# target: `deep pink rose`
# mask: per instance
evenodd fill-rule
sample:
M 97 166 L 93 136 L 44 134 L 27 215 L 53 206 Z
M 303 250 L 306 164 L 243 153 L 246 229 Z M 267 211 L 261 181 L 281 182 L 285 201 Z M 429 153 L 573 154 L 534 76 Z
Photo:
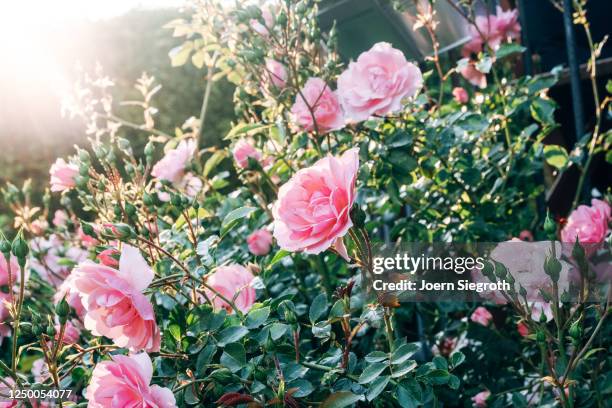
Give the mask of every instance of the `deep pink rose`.
M 493 318 L 492 314 L 484 307 L 477 307 L 473 313 L 471 314 L 470 319 L 474 322 L 480 324 L 484 326 L 488 326 L 491 322 Z
M 255 302 L 256 296 L 255 290 L 251 285 L 252 281 L 254 277 L 251 272 L 241 265 L 235 264 L 231 264 L 226 266 L 221 266 L 216 269 L 214 273 L 209 276 L 206 281 L 207 285 L 211 287 L 217 292 L 227 299 L 231 301 L 236 305 L 237 309 L 244 313 L 248 312 Z M 234 311 L 229 304 L 210 289 L 206 289 L 205 292 L 208 299 L 212 301 L 213 307 L 218 310 L 224 309 L 229 313 L 233 313 Z
M 120 252 L 115 248 L 108 248 L 103 251 L 99 253 L 97 257 L 101 264 L 114 268 L 118 268 L 119 264 Z
M 56 192 L 70 189 L 76 186 L 75 179 L 79 172 L 78 167 L 74 164 L 66 163 L 63 158 L 58 158 L 49 170 L 50 176 L 51 191 Z
M 476 64 L 472 61 L 468 61 L 466 65 L 460 69 L 460 74 L 469 82 L 473 85 L 477 86 L 482 89 L 487 86 L 487 79 L 485 74 L 481 72 L 476 68 Z
M 296 127 L 302 130 L 309 131 L 318 130 L 319 134 L 324 134 L 330 131 L 341 129 L 344 125 L 344 116 L 337 96 L 321 78 L 309 78 L 300 93 L 296 95 L 295 102 L 291 110 L 292 117 L 292 121 Z
M 90 382 L 87 388 L 85 396 L 88 401 L 88 407 L 93 408 L 128 407 L 149 408 L 172 408 L 177 406 L 172 390 L 156 385 L 149 385 L 152 379 L 153 369 L 150 357 L 145 353 L 127 356 L 119 355 L 111 356 L 111 360 L 99 362 L 94 368 Z
M 261 152 L 245 139 L 240 139 L 235 145 L 232 152 L 234 159 L 239 167 L 244 169 L 248 167 L 248 159 L 249 157 L 257 161 L 261 162 L 262 158 Z
M 464 88 L 460 87 L 455 87 L 452 92 L 454 98 L 457 103 L 463 104 L 467 103 L 469 100 L 469 96 L 467 92 Z
M 261 255 L 267 255 L 270 251 L 273 239 L 272 234 L 268 230 L 264 229 L 259 229 L 250 234 L 247 238 L 247 242 L 249 250 L 252 254 L 260 256 Z
M 97 336 L 105 336 L 114 340 L 115 344 L 121 347 L 126 347 L 133 351 L 145 350 L 150 351 L 160 351 L 160 331 L 156 323 L 153 307 L 148 299 L 142 293 L 152 281 L 154 274 L 137 248 L 124 244 L 117 269 L 89 261 L 82 262 L 71 272 L 73 277 L 71 290 L 78 292 L 86 311 L 84 321 L 85 327 Z
M 566 224 L 561 232 L 561 236 L 562 242 L 573 243 L 578 239 L 580 243 L 599 243 L 603 241 L 608 232 L 608 226 L 611 216 L 611 211 L 610 206 L 607 202 L 596 199 L 592 199 L 590 207 L 586 205 L 581 205 L 571 213 Z
M 516 39 L 520 38 L 521 28 L 519 21 L 518 14 L 518 10 L 516 9 L 505 11 L 499 6 L 497 6 L 495 19 L 493 25 L 494 23 L 494 29 L 501 38 L 503 40 L 510 38 L 511 39 Z
M 376 44 L 368 51 L 361 54 L 355 62 L 350 62 L 348 69 L 343 72 L 338 79 L 338 92 L 346 117 L 354 121 L 362 121 L 367 119 L 372 115 L 385 115 L 402 109 L 402 99 L 414 95 L 421 87 L 423 82 L 421 72 L 417 66 L 408 62 L 402 52 L 394 48 L 388 43 L 382 42 Z
M 490 396 L 491 395 L 490 391 L 486 390 L 488 391 L 483 391 L 477 394 L 473 397 L 472 398 L 473 403 L 476 408 L 486 408 L 487 406 L 487 400 Z
M 274 88 L 281 89 L 285 88 L 288 77 L 288 74 L 285 66 L 281 63 L 275 60 L 267 58 L 265 61 L 265 83 L 271 84 Z
M 181 141 L 175 149 L 168 151 L 162 159 L 155 164 L 151 172 L 151 175 L 159 179 L 166 180 L 173 183 L 179 183 L 182 179 L 187 165 L 194 155 L 197 147 L 195 139 L 187 139 Z
M 517 330 L 522 337 L 527 337 L 529 334 L 529 329 L 527 325 L 522 321 L 521 320 L 518 324 L 517 322 Z
M 280 188 L 277 200 L 273 207 L 274 225 L 274 235 L 280 247 L 289 251 L 303 251 L 310 254 L 317 254 L 333 246 L 343 257 L 348 258 L 342 239 L 352 225 L 349 213 L 355 198 L 355 183 L 359 167 L 358 148 L 347 150 L 341 157 L 328 156 L 318 161 L 311 167 L 299 170 L 289 181 Z

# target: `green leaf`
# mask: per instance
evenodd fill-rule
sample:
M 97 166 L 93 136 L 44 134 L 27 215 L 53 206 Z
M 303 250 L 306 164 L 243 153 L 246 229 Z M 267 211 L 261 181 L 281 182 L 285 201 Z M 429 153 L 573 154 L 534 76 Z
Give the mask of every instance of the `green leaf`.
M 314 390 L 312 383 L 307 380 L 303 379 L 298 379 L 291 382 L 287 385 L 287 389 L 298 388 L 292 395 L 292 397 L 301 398 L 305 397 L 311 394 Z
M 380 351 L 374 351 L 365 356 L 365 360 L 366 362 L 371 363 L 380 362 L 385 360 L 388 358 L 388 354 L 384 352 Z
M 432 385 L 441 385 L 445 384 L 449 381 L 450 375 L 447 370 L 439 369 L 434 369 L 427 373 L 425 377 Z
M 412 356 L 419 350 L 419 346 L 414 343 L 408 343 L 401 346 L 394 351 L 391 357 L 391 364 L 400 364 L 407 360 Z
M 389 366 L 385 363 L 380 362 L 378 363 L 374 363 L 366 367 L 360 376 L 358 380 L 359 384 L 365 384 L 370 382 L 376 378 Z
M 215 152 L 214 152 L 211 157 L 207 160 L 204 166 L 203 173 L 203 177 L 207 177 L 210 173 L 226 156 L 226 152 L 223 150 L 219 150 Z
M 206 54 L 203 50 L 199 50 L 195 52 L 194 53 L 191 58 L 193 65 L 200 69 L 204 66 L 204 63 L 206 58 Z
M 277 340 L 284 335 L 289 328 L 289 326 L 285 324 L 281 323 L 275 323 L 270 326 L 270 335 L 272 339 L 276 341 Z
M 422 391 L 420 386 L 414 378 L 410 377 L 402 381 L 397 388 L 397 398 L 399 403 L 402 408 L 411 408 L 419 406 L 422 399 Z
M 220 358 L 220 363 L 229 369 L 233 372 L 239 371 L 242 367 L 246 365 L 246 352 L 244 346 L 240 343 L 230 343 L 225 346 L 223 353 Z
M 393 368 L 392 377 L 395 378 L 401 377 L 410 372 L 414 370 L 417 366 L 417 362 L 413 360 L 409 360 L 398 366 Z
M 184 65 L 187 61 L 191 52 L 193 49 L 193 41 L 187 41 L 182 44 L 174 48 L 169 52 L 169 56 L 171 61 L 171 66 L 176 67 Z
M 544 155 L 546 162 L 557 169 L 561 169 L 565 168 L 567 164 L 569 159 L 568 154 L 564 147 L 556 145 L 545 145 L 544 148 Z
M 224 138 L 224 140 L 232 139 L 238 136 L 245 135 L 250 135 L 255 134 L 268 128 L 273 125 L 266 125 L 259 123 L 241 123 L 236 126 L 232 128 L 228 134 Z
M 247 328 L 252 329 L 256 328 L 262 325 L 266 321 L 270 314 L 270 306 L 255 309 L 251 309 L 246 317 L 245 324 Z
M 221 235 L 224 235 L 230 230 L 243 218 L 248 217 L 252 213 L 257 210 L 255 207 L 250 207 L 244 206 L 246 207 L 241 207 L 236 209 L 232 211 L 223 219 L 221 229 Z
M 327 309 L 328 305 L 327 298 L 326 294 L 322 293 L 317 296 L 313 299 L 309 312 L 309 319 L 313 325 L 324 313 Z
M 324 400 L 321 405 L 321 408 L 343 408 L 351 405 L 363 399 L 363 396 L 354 394 L 350 392 L 346 391 L 341 391 L 333 393 Z
M 520 53 L 525 52 L 526 48 L 516 43 L 505 43 L 507 44 L 502 44 L 496 52 L 496 57 L 499 59 L 503 58 L 509 55 L 516 53 Z
M 374 400 L 380 393 L 384 391 L 391 378 L 388 376 L 382 376 L 384 377 L 379 377 L 374 380 L 370 386 L 366 395 L 366 400 L 370 401 Z
M 436 356 L 433 358 L 433 362 L 436 367 L 437 368 L 445 370 L 448 370 L 448 363 L 446 359 L 444 357 L 440 356 Z
M 235 342 L 239 340 L 246 335 L 250 331 L 246 327 L 242 326 L 231 326 L 221 331 L 217 336 L 218 338 L 218 345 L 222 347 L 227 344 Z
M 460 379 L 455 375 L 450 375 L 449 379 L 448 380 L 448 386 L 452 389 L 456 390 L 459 388 L 460 384 Z
M 198 355 L 196 362 L 196 374 L 202 377 L 206 370 L 207 366 L 211 361 L 217 349 L 217 347 L 213 344 L 209 344 L 202 349 Z
M 172 336 L 176 341 L 180 341 L 182 336 L 181 333 L 181 328 L 179 325 L 175 324 L 172 324 L 168 326 L 168 330 Z
M 268 269 L 272 267 L 272 266 L 280 261 L 287 256 L 290 255 L 290 252 L 286 250 L 282 249 L 277 252 L 276 253 L 273 258 L 267 266 Z
M 462 364 L 465 360 L 465 356 L 462 352 L 458 351 L 457 351 L 450 355 L 450 362 L 453 368 L 455 368 Z
M 612 94 L 612 80 L 609 79 L 606 84 L 606 89 L 608 93 Z
M 530 109 L 532 117 L 537 121 L 545 125 L 554 125 L 555 123 L 554 117 L 555 103 L 549 99 L 537 98 L 532 104 Z

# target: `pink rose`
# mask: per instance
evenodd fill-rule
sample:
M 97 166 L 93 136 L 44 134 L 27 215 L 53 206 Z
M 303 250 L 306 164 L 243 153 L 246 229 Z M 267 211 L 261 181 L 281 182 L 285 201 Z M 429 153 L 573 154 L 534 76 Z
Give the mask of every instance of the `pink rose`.
M 40 358 L 36 360 L 32 363 L 31 372 L 36 382 L 43 382 L 50 378 L 50 374 L 46 363 L 44 358 Z
M 247 242 L 249 250 L 252 254 L 257 255 L 265 255 L 269 253 L 272 245 L 273 238 L 271 233 L 265 229 L 259 229 L 250 234 L 247 238 Z
M 107 248 L 99 254 L 97 257 L 101 264 L 114 268 L 118 268 L 119 264 L 120 252 L 115 248 Z
M 338 92 L 342 106 L 347 117 L 354 121 L 362 121 L 367 119 L 372 115 L 385 115 L 402 109 L 402 99 L 415 95 L 422 85 L 422 76 L 418 66 L 408 62 L 402 52 L 393 48 L 390 44 L 382 42 L 374 45 L 370 50 L 363 53 L 359 56 L 356 62 L 350 62 L 348 69 L 343 72 L 338 79 Z
M 190 173 L 185 174 L 181 182 L 180 189 L 184 191 L 186 195 L 193 198 L 201 191 L 203 184 L 201 179 L 190 172 Z
M 601 200 L 593 199 L 590 207 L 586 205 L 581 205 L 571 213 L 566 224 L 561 232 L 561 242 L 574 243 L 578 237 L 580 243 L 599 243 L 603 241 L 608 232 L 608 226 L 611 216 L 611 210 L 610 205 L 606 202 Z
M 81 227 L 80 226 L 77 230 L 77 238 L 80 240 L 82 245 L 87 248 L 98 245 L 98 240 L 95 238 L 89 235 L 85 234 L 85 233 Z
M 495 30 L 501 38 L 505 40 L 506 38 L 516 39 L 520 38 L 521 28 L 518 17 L 518 10 L 516 9 L 505 11 L 499 6 L 497 6 L 495 19 L 494 22 Z
M 52 233 L 47 240 L 39 236 L 32 240 L 32 247 L 35 256 L 30 259 L 30 266 L 40 277 L 54 286 L 58 286 L 70 274 L 70 267 L 63 261 L 68 260 L 78 263 L 87 259 L 88 254 L 87 251 L 75 246 L 65 249 L 64 244 L 58 235 Z
M 324 134 L 330 131 L 341 129 L 344 125 L 344 117 L 337 96 L 321 78 L 309 78 L 300 93 L 296 95 L 295 102 L 291 110 L 292 118 L 293 123 L 300 129 L 307 131 L 318 130 L 319 134 Z
M 9 281 L 9 265 L 6 259 L 2 253 L 0 253 L 0 286 L 8 285 Z M 19 265 L 16 258 L 11 255 L 10 258 L 10 271 L 11 281 L 14 283 L 18 281 L 20 276 L 20 270 Z
M 142 293 L 152 281 L 154 274 L 137 248 L 124 244 L 117 269 L 87 261 L 81 263 L 72 271 L 71 289 L 79 293 L 86 311 L 84 319 L 85 327 L 97 336 L 105 336 L 114 340 L 115 344 L 121 347 L 126 347 L 133 351 L 141 350 L 152 351 L 160 351 L 160 331 L 156 323 L 153 308 L 150 302 Z
M 517 322 L 517 330 L 522 337 L 527 337 L 529 334 L 529 329 L 527 325 L 522 321 L 521 320 L 518 324 Z
M 460 87 L 455 87 L 452 91 L 453 96 L 456 102 L 463 104 L 467 103 L 469 100 L 469 96 L 467 92 L 464 88 Z
M 261 152 L 254 147 L 245 139 L 241 139 L 235 144 L 233 151 L 233 155 L 234 159 L 239 167 L 243 169 L 248 168 L 248 159 L 249 157 L 257 161 L 261 162 L 262 158 Z
M 38 236 L 42 235 L 49 226 L 48 222 L 43 218 L 39 218 L 31 222 L 30 226 L 30 232 L 34 235 Z
M 172 408 L 177 406 L 172 390 L 156 385 L 149 385 L 152 379 L 153 369 L 151 360 L 146 352 L 129 356 L 117 355 L 111 356 L 111 360 L 99 362 L 94 368 L 89 385 L 86 390 L 85 398 L 89 401 L 88 407 L 93 408 L 124 407 L 157 408 Z
M 486 75 L 478 70 L 475 63 L 473 61 L 469 61 L 465 66 L 460 69 L 460 74 L 469 82 L 473 85 L 477 86 L 482 89 L 487 86 L 487 82 Z
M 288 77 L 288 74 L 285 66 L 279 62 L 275 60 L 267 58 L 265 61 L 265 73 L 264 73 L 266 80 L 265 82 L 270 84 L 278 89 L 282 89 L 285 88 Z
M 75 179 L 79 172 L 78 167 L 74 164 L 66 163 L 63 158 L 58 158 L 54 164 L 51 167 L 49 172 L 51 177 L 50 181 L 51 185 L 51 191 L 55 192 L 68 190 L 76 186 Z
M 2 340 L 6 337 L 9 337 L 11 334 L 11 324 L 9 321 L 10 315 L 9 310 L 9 306 L 11 302 L 11 299 L 9 294 L 0 291 L 0 344 L 2 344 Z
M 151 175 L 159 179 L 166 180 L 173 183 L 179 183 L 184 175 L 185 168 L 194 155 L 197 148 L 195 140 L 191 139 L 187 139 L 181 141 L 175 149 L 168 151 L 162 159 L 154 165 Z
M 72 344 L 77 343 L 80 337 L 81 330 L 77 327 L 69 320 L 66 323 L 62 340 L 62 344 Z M 60 324 L 56 324 L 55 327 L 56 332 L 55 339 L 56 341 L 59 340 Z
M 73 308 L 79 318 L 84 319 L 86 311 L 84 307 L 78 292 L 71 288 L 74 288 L 74 280 L 75 276 L 74 274 L 70 274 L 59 287 L 53 298 L 54 304 L 58 303 L 64 298 L 71 308 Z
M 486 408 L 487 406 L 487 400 L 490 396 L 491 395 L 490 391 L 486 390 L 479 393 L 472 397 L 472 400 L 476 408 Z
M 488 326 L 491 322 L 493 318 L 492 314 L 484 307 L 477 307 L 470 317 L 471 320 L 476 323 L 480 324 L 484 326 Z
M 225 298 L 231 301 L 236 305 L 237 309 L 244 313 L 248 312 L 255 302 L 256 296 L 255 289 L 250 285 L 254 277 L 252 273 L 242 266 L 237 264 L 231 264 L 226 266 L 220 266 L 207 278 L 206 283 Z M 233 313 L 233 309 L 225 300 L 218 296 L 211 289 L 206 289 L 205 292 L 208 299 L 212 301 L 212 306 L 217 310 L 224 309 L 229 313 Z
M 54 217 L 52 221 L 54 226 L 59 227 L 60 227 L 65 225 L 67 220 L 68 220 L 68 216 L 65 211 L 61 210 L 56 210 L 54 214 Z
M 262 14 L 262 18 L 264 22 L 264 25 L 257 19 L 251 19 L 249 23 L 252 29 L 263 37 L 267 37 L 269 34 L 269 29 L 273 27 L 274 23 L 274 18 L 270 10 L 270 6 L 264 6 L 261 10 Z
M 519 239 L 523 241 L 533 242 L 534 240 L 533 234 L 528 230 L 522 230 L 519 235 Z
M 311 167 L 299 170 L 289 181 L 280 188 L 277 201 L 273 206 L 274 226 L 274 235 L 280 247 L 289 251 L 303 251 L 310 254 L 317 254 L 333 246 L 343 257 L 348 258 L 342 239 L 349 229 L 353 225 L 349 214 L 355 200 L 355 183 L 359 167 L 358 148 L 347 150 L 341 157 L 328 156 L 318 161 Z

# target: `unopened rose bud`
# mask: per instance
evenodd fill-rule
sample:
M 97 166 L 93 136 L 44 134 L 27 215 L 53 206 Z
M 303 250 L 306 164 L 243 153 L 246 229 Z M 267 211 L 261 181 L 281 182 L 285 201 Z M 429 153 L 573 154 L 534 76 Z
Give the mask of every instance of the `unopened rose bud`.
M 507 269 L 503 264 L 496 261 L 495 262 L 495 274 L 498 278 L 503 279 L 507 274 Z
M 24 240 L 22 231 L 20 231 L 12 242 L 11 249 L 12 254 L 17 258 L 20 265 L 22 268 L 25 264 L 25 262 L 29 252 L 29 248 L 27 242 Z
M 545 273 L 550 276 L 553 282 L 558 282 L 559 280 L 560 273 L 562 266 L 560 262 L 557 258 L 553 256 L 548 256 L 545 261 L 544 266 Z
M 536 335 L 536 339 L 538 343 L 545 343 L 546 341 L 546 336 L 543 330 L 537 330 Z
M 63 299 L 55 306 L 55 311 L 58 317 L 60 324 L 65 324 L 68 319 L 69 314 L 70 312 L 70 308 L 68 304 L 65 299 Z
M 95 230 L 92 224 L 84 221 L 81 221 L 81 228 L 84 234 L 90 236 L 94 238 L 97 238 L 97 235 Z
M 556 224 L 552 218 L 551 218 L 549 213 L 547 212 L 546 218 L 544 224 L 544 230 L 546 234 L 549 239 L 554 240 L 556 236 L 557 225 Z
M 573 340 L 577 341 L 580 340 L 583 334 L 583 330 L 581 326 L 580 319 L 572 323 L 570 327 L 568 332 L 570 336 Z

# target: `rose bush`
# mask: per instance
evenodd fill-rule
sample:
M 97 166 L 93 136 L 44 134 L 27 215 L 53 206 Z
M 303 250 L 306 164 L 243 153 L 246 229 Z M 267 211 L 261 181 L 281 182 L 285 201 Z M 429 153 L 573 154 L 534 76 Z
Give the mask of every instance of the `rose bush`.
M 50 171 L 50 193 L 34 208 L 27 187 L 6 186 L 2 195 L 15 213 L 15 231 L 0 240 L 1 327 L 3 362 L 0 375 L 8 386 L 42 385 L 76 390 L 76 403 L 99 407 L 132 406 L 379 406 L 604 406 L 610 392 L 610 348 L 609 300 L 580 298 L 572 305 L 564 296 L 565 283 L 558 275 L 571 266 L 581 279 L 581 295 L 609 234 L 609 195 L 580 206 L 587 199 L 581 188 L 593 155 L 609 147 L 610 133 L 595 129 L 570 154 L 561 147 L 541 144 L 554 127 L 554 102 L 546 95 L 556 76 L 515 76 L 512 68 L 521 51 L 516 11 L 498 9 L 495 15 L 475 17 L 464 9 L 473 36 L 459 61 L 447 61 L 438 54 L 419 66 L 391 44 L 379 42 L 345 65 L 337 55 L 335 29 L 323 34 L 316 23 L 317 2 L 278 2 L 261 7 L 205 0 L 192 3 L 187 16 L 167 24 L 186 42 L 170 53 L 174 66 L 190 61 L 207 70 L 208 86 L 223 76 L 233 82 L 236 120 L 223 146 L 202 148 L 206 127 L 206 103 L 199 119 L 189 117 L 170 134 L 157 128 L 152 98 L 159 88 L 150 81 L 139 81 L 143 111 L 142 125 L 121 119 L 121 101 L 113 100 L 112 81 L 100 73 L 82 78 L 68 104 L 86 123 L 92 146 L 79 146 L 72 157 L 58 159 Z M 563 240 L 572 250 L 562 265 L 554 256 L 526 256 L 518 262 L 499 248 L 500 257 L 469 277 L 475 281 L 511 278 L 518 285 L 484 305 L 474 302 L 400 304 L 395 297 L 371 294 L 363 278 L 372 272 L 374 242 L 505 242 L 516 236 L 539 240 Z M 560 172 L 579 164 L 580 182 L 572 212 L 563 226 L 553 221 L 541 206 L 545 188 L 541 175 L 546 160 Z M 437 45 L 435 14 L 419 8 L 416 28 L 426 31 Z M 121 134 L 125 127 L 140 131 L 149 140 L 141 153 Z M 521 274 L 523 264 L 544 269 L 546 283 Z M 544 287 L 535 303 L 524 293 Z M 545 244 L 552 254 L 563 253 L 556 245 Z M 595 244 L 589 252 L 579 243 Z

